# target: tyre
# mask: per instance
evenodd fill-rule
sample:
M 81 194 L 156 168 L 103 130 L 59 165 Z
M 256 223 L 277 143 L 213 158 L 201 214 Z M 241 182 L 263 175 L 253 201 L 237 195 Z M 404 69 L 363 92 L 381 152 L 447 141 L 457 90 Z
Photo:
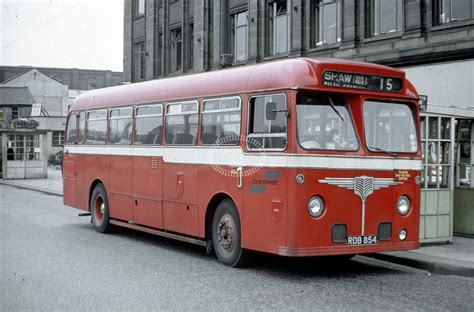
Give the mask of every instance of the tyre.
M 106 233 L 111 231 L 111 225 L 109 221 L 109 205 L 108 200 L 107 193 L 103 184 L 98 184 L 94 189 L 91 198 L 90 206 L 91 214 L 91 220 L 93 225 L 97 232 L 102 233 Z
M 215 253 L 219 262 L 232 267 L 243 267 L 247 263 L 248 255 L 246 251 L 241 248 L 241 232 L 240 219 L 234 204 L 232 201 L 226 199 L 220 202 L 213 216 L 212 229 L 212 239 Z

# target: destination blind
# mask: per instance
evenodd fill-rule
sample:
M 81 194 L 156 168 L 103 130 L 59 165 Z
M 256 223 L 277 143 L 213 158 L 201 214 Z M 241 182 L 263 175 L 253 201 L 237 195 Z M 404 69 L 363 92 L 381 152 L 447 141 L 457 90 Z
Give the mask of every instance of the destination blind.
M 331 71 L 323 71 L 323 86 L 346 88 L 361 89 L 382 91 L 391 92 L 397 92 L 401 91 L 402 87 L 402 79 L 398 78 L 354 73 Z

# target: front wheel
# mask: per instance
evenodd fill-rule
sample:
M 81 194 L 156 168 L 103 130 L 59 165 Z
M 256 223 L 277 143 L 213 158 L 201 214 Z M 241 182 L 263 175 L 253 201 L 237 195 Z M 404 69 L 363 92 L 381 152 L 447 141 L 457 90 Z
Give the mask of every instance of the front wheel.
M 213 217 L 212 230 L 212 237 L 215 253 L 219 262 L 232 267 L 242 267 L 247 263 L 248 257 L 247 252 L 241 248 L 241 229 L 239 216 L 233 202 L 229 200 L 223 200 L 218 206 Z
M 97 232 L 104 233 L 110 232 L 111 226 L 109 219 L 109 207 L 107 193 L 103 184 L 98 184 L 94 189 L 91 198 L 90 206 L 91 212 L 91 220 L 93 225 Z

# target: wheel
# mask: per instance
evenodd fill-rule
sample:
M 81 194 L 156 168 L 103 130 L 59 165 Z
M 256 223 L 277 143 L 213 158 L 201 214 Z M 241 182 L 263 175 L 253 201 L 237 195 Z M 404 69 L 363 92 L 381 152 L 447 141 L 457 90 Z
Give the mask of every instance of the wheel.
M 213 217 L 212 230 L 212 240 L 216 256 L 219 262 L 232 267 L 242 267 L 247 263 L 248 257 L 247 252 L 241 248 L 241 229 L 239 216 L 233 202 L 228 200 L 221 201 L 216 210 Z
M 94 189 L 92 195 L 90 204 L 91 212 L 91 220 L 93 225 L 97 232 L 104 233 L 109 232 L 111 228 L 111 224 L 109 222 L 109 207 L 107 193 L 103 184 L 98 184 Z

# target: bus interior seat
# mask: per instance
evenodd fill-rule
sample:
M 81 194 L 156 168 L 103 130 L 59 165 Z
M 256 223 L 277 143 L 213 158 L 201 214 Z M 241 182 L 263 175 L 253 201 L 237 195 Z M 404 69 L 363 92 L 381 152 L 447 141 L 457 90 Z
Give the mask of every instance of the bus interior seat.
M 217 139 L 217 136 L 211 133 L 206 133 L 205 131 L 202 135 L 202 143 L 205 144 L 212 144 L 216 143 Z
M 186 133 L 179 133 L 175 136 L 173 144 L 193 144 L 194 140 L 194 136 L 190 134 Z
M 165 140 L 166 144 L 173 144 L 174 142 L 174 135 L 171 133 L 170 133 L 167 131 Z

